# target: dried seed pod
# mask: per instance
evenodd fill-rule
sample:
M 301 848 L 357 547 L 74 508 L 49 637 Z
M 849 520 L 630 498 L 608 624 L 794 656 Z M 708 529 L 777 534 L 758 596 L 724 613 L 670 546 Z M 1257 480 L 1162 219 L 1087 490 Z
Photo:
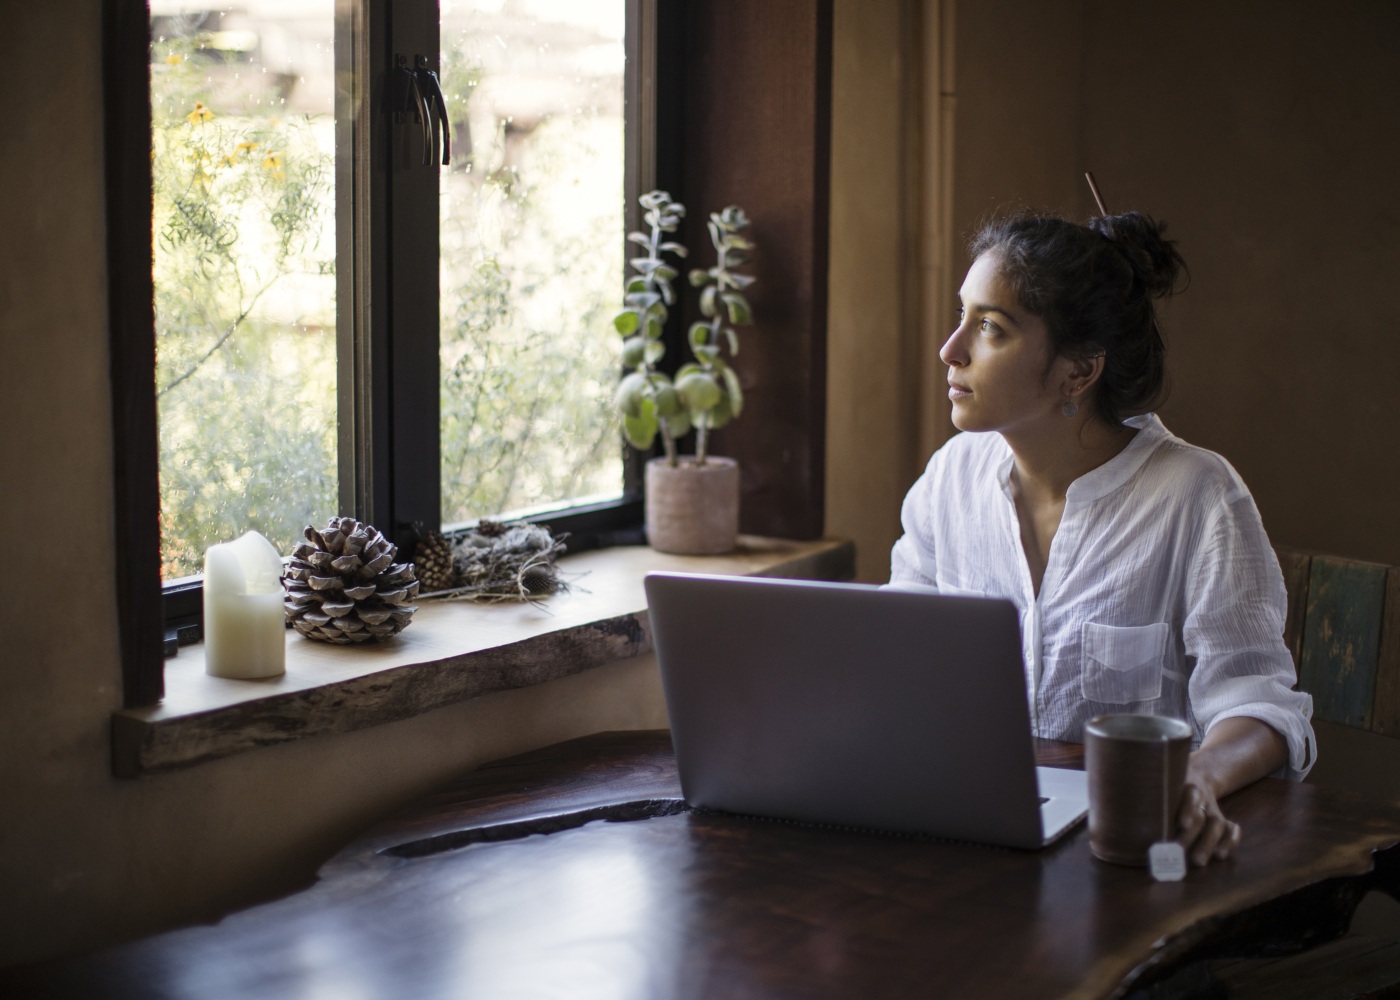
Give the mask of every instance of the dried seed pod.
M 390 637 L 406 627 L 416 609 L 410 603 L 420 590 L 412 563 L 394 564 L 397 547 L 372 526 L 347 517 L 331 518 L 323 531 L 309 525 L 303 532 L 307 541 L 296 545 L 285 576 L 285 615 L 292 626 L 306 637 L 342 645 Z

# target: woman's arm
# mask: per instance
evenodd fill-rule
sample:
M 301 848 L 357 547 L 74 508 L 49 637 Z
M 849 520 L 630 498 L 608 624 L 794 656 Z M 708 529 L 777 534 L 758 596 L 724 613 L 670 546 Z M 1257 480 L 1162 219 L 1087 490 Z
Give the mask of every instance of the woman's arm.
M 1240 842 L 1240 826 L 1224 818 L 1219 806 L 1219 799 L 1281 768 L 1288 760 L 1288 744 L 1282 735 L 1265 723 L 1253 718 L 1240 716 L 1223 719 L 1207 732 L 1199 749 L 1191 755 L 1186 781 L 1187 785 L 1178 819 L 1178 839 L 1187 850 L 1192 864 L 1198 866 L 1229 857 Z

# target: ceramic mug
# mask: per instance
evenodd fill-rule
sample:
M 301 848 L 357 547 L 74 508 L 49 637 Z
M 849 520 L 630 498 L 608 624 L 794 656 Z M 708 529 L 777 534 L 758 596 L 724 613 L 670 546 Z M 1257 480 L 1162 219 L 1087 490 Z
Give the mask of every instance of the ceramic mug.
M 1096 716 L 1086 724 L 1084 732 L 1085 758 L 1088 783 L 1090 848 L 1095 858 L 1120 865 L 1147 866 L 1150 845 L 1175 837 L 1191 747 L 1192 730 L 1184 721 L 1163 716 L 1122 714 Z

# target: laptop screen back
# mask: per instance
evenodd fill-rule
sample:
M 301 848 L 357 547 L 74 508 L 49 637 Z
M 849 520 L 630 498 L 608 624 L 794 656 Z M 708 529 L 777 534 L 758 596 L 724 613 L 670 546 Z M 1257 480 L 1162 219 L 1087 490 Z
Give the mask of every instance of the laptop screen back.
M 645 579 L 651 621 L 684 795 L 691 805 L 740 813 L 926 834 L 1009 846 L 1040 847 L 1042 834 L 1016 609 L 1009 601 L 900 592 L 865 585 L 653 573 Z

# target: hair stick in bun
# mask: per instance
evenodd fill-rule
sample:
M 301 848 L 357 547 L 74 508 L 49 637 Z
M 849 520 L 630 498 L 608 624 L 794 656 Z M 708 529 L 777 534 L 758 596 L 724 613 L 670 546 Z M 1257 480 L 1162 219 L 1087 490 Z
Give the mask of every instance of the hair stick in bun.
M 1101 216 L 1108 216 L 1109 214 L 1096 182 L 1092 171 L 1086 171 L 1085 176 L 1100 213 Z

